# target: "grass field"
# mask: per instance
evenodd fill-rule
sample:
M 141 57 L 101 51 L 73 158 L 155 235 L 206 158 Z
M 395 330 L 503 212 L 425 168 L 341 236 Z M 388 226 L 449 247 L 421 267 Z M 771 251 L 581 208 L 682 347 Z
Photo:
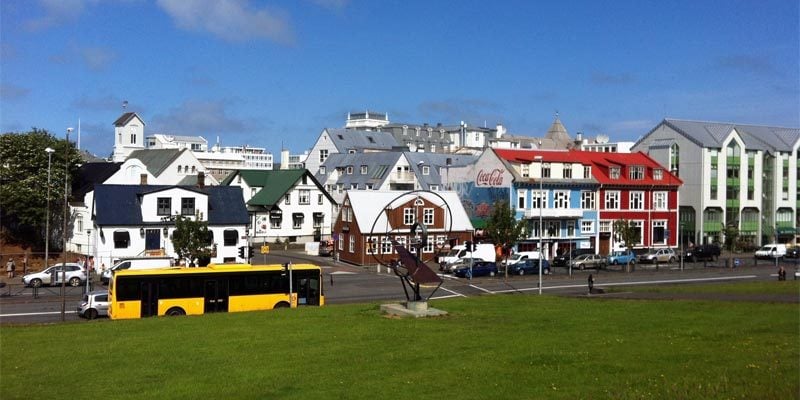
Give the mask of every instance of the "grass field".
M 430 305 L 450 312 L 450 316 L 433 319 L 391 319 L 380 316 L 377 304 L 347 305 L 291 310 L 125 321 L 99 321 L 40 326 L 3 327 L 0 336 L 0 399 L 44 398 L 140 399 L 165 398 L 198 399 L 421 399 L 559 398 L 666 399 L 701 399 L 730 398 L 791 399 L 800 397 L 800 310 L 797 304 L 730 302 L 602 300 L 523 295 L 498 295 L 436 301 Z
M 628 291 L 637 292 L 672 293 L 711 293 L 734 294 L 793 294 L 800 297 L 800 280 L 796 280 L 778 281 L 773 281 L 748 282 L 703 284 L 684 284 L 641 286 L 620 286 L 611 288 L 611 291 L 618 292 Z

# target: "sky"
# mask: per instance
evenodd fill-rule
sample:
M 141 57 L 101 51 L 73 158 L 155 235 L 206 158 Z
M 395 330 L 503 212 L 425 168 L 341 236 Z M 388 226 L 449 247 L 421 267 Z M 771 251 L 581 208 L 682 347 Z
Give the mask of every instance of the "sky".
M 145 134 L 202 135 L 212 144 L 258 146 L 277 154 L 283 147 L 297 154 L 312 147 L 323 128 L 342 128 L 348 112 L 370 110 L 388 113 L 391 123 L 503 125 L 514 135 L 544 136 L 557 113 L 570 134 L 608 135 L 612 141 L 635 141 L 667 117 L 800 128 L 800 6 L 797 0 L 558 1 L 286 0 L 281 1 L 215 0 L 10 0 L 0 2 L 0 132 L 25 132 L 36 126 L 63 138 L 68 127 L 81 128 L 81 147 L 104 158 L 113 151 L 113 123 L 124 111 L 135 111 L 145 122 Z

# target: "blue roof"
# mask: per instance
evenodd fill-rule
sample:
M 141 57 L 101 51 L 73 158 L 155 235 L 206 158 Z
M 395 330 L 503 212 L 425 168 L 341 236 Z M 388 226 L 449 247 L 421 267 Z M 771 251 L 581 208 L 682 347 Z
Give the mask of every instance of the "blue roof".
M 206 186 L 202 188 L 195 186 L 165 185 L 96 185 L 94 194 L 95 202 L 95 218 L 98 226 L 116 226 L 145 225 L 141 212 L 141 199 L 142 195 L 168 189 L 177 188 L 208 194 L 208 225 L 241 225 L 250 222 L 244 202 L 241 188 L 237 186 Z

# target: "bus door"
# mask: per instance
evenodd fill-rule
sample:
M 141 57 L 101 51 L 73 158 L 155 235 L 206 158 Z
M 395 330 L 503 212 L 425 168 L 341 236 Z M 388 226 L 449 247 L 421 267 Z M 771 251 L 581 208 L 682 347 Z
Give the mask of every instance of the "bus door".
M 297 281 L 297 305 L 319 305 L 320 301 L 320 289 L 319 291 L 320 281 L 318 276 L 308 276 L 304 277 L 300 277 Z
M 228 312 L 228 300 L 229 295 L 228 290 L 227 280 L 219 279 L 206 279 L 204 285 L 204 313 L 223 312 Z
M 158 301 L 157 284 L 153 281 L 144 280 L 140 282 L 141 304 L 141 308 L 140 315 L 143 319 L 145 317 L 158 316 Z

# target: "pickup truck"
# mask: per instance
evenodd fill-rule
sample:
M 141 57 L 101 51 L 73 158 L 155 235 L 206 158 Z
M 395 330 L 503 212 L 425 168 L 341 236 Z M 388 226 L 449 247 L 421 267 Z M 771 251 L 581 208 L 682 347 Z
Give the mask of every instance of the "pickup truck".
M 615 251 L 608 255 L 607 260 L 607 265 L 625 265 L 629 263 L 636 263 L 636 255 L 631 251 L 627 250 L 625 251 Z

